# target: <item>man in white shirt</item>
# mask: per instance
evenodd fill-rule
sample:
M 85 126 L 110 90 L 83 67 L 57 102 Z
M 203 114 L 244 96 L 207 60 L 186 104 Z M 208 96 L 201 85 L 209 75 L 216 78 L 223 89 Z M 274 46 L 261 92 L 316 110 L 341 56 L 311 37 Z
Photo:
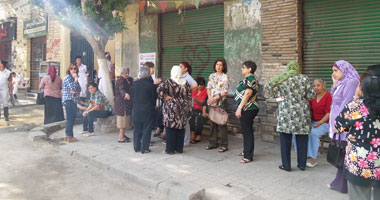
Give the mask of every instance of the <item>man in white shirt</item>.
M 3 60 L 1 60 L 0 65 L 0 107 L 2 104 L 4 111 L 4 115 L 5 121 L 9 121 L 8 98 L 9 96 L 7 95 L 12 95 L 12 79 L 11 72 L 7 69 L 5 67 L 7 64 L 7 62 Z M 1 116 L 1 110 L 0 112 L 0 118 Z
M 78 74 L 79 76 L 78 78 L 79 84 L 81 88 L 80 97 L 81 101 L 85 101 L 87 94 L 87 88 L 89 81 L 89 75 L 87 72 L 87 66 L 83 64 L 82 65 L 82 60 L 81 56 L 77 56 L 75 59 L 76 65 L 77 66 L 79 70 Z

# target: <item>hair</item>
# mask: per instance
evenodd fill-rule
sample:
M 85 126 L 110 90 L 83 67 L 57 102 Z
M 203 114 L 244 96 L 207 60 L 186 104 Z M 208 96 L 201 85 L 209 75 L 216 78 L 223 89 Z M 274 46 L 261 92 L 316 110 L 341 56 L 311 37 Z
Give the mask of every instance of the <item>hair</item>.
M 248 68 L 250 68 L 250 73 L 252 73 L 252 74 L 257 70 L 257 66 L 256 63 L 250 60 L 246 61 L 243 63 L 243 67 L 244 65 Z
M 120 74 L 123 74 L 127 72 L 129 73 L 130 69 L 127 67 L 123 67 L 121 70 Z
M 214 62 L 214 66 L 213 66 L 215 73 L 216 71 L 216 66 L 217 62 L 222 62 L 223 64 L 223 68 L 222 72 L 225 73 L 227 73 L 227 63 L 225 59 L 223 58 L 219 58 L 215 60 L 217 61 Z
M 142 65 L 149 68 L 153 68 L 154 67 L 154 63 L 150 62 L 146 62 Z
M 105 58 L 111 60 L 111 54 L 109 52 L 105 52 Z
M 373 67 L 373 70 L 369 67 L 367 71 L 366 72 L 362 74 L 361 79 L 361 83 L 360 83 L 363 94 L 364 104 L 368 107 L 369 111 L 370 114 L 373 119 L 380 119 L 380 67 Z
M 89 88 L 91 86 L 96 88 L 97 89 L 98 89 L 98 85 L 94 82 L 90 82 L 88 86 Z
M 76 56 L 75 58 L 75 62 L 77 59 L 81 59 L 82 61 L 82 57 L 80 56 Z
M 204 87 L 205 83 L 205 79 L 202 77 L 198 77 L 197 76 L 196 81 L 198 85 L 203 85 Z
M 16 75 L 16 73 L 14 72 L 10 73 L 13 75 Z
M 79 71 L 78 67 L 74 64 L 70 64 L 70 65 L 66 72 L 67 75 L 70 75 L 70 69 L 74 68 L 72 67 L 76 68 L 76 71 L 79 72 Z
M 325 80 L 324 80 L 321 78 L 317 78 L 315 79 L 314 80 L 314 81 L 318 81 L 319 82 L 324 86 L 326 86 L 326 84 Z
M 187 62 L 182 62 L 179 64 L 182 64 L 186 69 L 187 67 L 187 71 L 191 76 L 192 72 L 192 66 Z
M 7 61 L 3 60 L 1 60 L 1 63 L 5 68 L 8 63 Z
M 150 75 L 150 68 L 146 66 L 143 66 L 139 68 L 139 78 L 148 78 Z

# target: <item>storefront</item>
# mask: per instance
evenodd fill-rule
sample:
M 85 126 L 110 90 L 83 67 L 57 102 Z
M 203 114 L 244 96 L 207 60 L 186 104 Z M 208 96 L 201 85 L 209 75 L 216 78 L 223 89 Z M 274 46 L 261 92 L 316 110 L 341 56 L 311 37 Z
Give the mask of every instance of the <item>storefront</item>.
M 16 38 L 16 23 L 7 22 L 0 25 L 0 60 L 5 60 L 9 62 L 13 61 L 12 60 L 12 40 L 15 40 Z
M 352 1 L 338 0 L 325 0 L 321 1 L 311 0 L 305 0 L 303 6 L 304 19 L 303 46 L 303 56 L 304 72 L 312 78 L 323 78 L 331 85 L 331 75 L 332 71 L 331 66 L 334 61 L 342 59 L 349 61 L 359 72 L 363 72 L 367 66 L 380 63 L 380 3 L 375 0 Z

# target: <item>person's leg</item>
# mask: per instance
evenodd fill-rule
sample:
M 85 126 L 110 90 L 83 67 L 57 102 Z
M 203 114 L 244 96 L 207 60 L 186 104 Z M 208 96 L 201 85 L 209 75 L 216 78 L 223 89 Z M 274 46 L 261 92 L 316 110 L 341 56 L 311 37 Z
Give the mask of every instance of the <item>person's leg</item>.
M 139 152 L 141 149 L 141 141 L 143 129 L 144 127 L 143 128 L 143 123 L 141 122 L 133 122 L 134 129 L 133 130 L 133 143 L 135 152 Z
M 185 134 L 185 129 L 176 129 L 176 152 L 179 153 L 183 153 L 183 142 L 180 142 L 184 140 Z
M 88 131 L 89 129 L 89 120 L 88 119 L 89 115 L 87 115 L 87 116 L 82 118 L 83 127 L 83 131 Z
M 145 153 L 144 151 L 149 151 L 149 147 L 151 139 L 151 136 L 153 124 L 154 123 L 153 119 L 149 119 L 151 120 L 148 120 L 143 123 L 144 125 L 142 139 L 142 147 L 141 151 Z
M 318 127 L 312 127 L 308 140 L 308 149 L 307 156 L 312 159 L 309 159 L 315 161 L 311 164 L 314 164 L 316 161 L 318 155 L 318 151 L 320 146 L 320 137 L 328 133 L 328 125 L 326 122 Z M 314 125 L 317 122 L 313 122 Z
M 348 188 L 348 190 L 349 200 L 371 200 L 380 199 L 378 198 L 372 198 L 370 197 L 374 194 L 371 187 L 364 187 L 357 185 L 354 184 L 349 181 L 347 182 Z
M 93 123 L 95 119 L 100 118 L 105 118 L 109 117 L 112 113 L 110 111 L 102 110 L 97 110 L 89 112 L 87 116 L 88 120 L 88 129 L 89 133 L 93 133 L 94 132 L 94 128 Z
M 221 134 L 220 143 L 220 145 L 223 149 L 224 148 L 228 149 L 228 136 L 227 125 L 223 125 L 225 126 L 218 126 L 218 128 Z
M 193 111 L 193 112 L 188 122 L 189 122 L 190 130 L 190 139 L 191 143 L 194 143 L 195 136 L 196 126 L 196 118 L 195 111 Z
M 202 111 L 197 111 L 199 112 L 196 117 L 195 120 L 195 138 L 194 138 L 196 142 L 201 140 L 201 135 L 203 130 L 204 120 L 201 114 L 202 114 Z
M 214 148 L 218 147 L 217 146 L 218 130 L 218 125 L 215 123 L 214 122 L 210 121 L 210 132 L 209 145 L 207 146 Z
M 302 170 L 304 170 L 306 166 L 307 154 L 307 153 L 308 135 L 296 135 L 297 149 L 297 157 L 298 167 Z
M 291 148 L 292 134 L 282 133 L 280 133 L 281 150 L 281 154 L 282 164 L 285 170 L 286 170 L 290 171 L 291 167 L 290 152 Z
M 254 148 L 254 138 L 253 121 L 258 112 L 258 110 L 249 110 L 247 111 L 243 111 L 240 119 L 242 132 L 243 134 L 243 141 L 244 147 L 243 151 L 244 155 L 244 158 L 249 160 L 253 160 Z
M 189 146 L 190 144 L 190 128 L 189 121 L 188 119 L 185 127 L 184 145 L 185 146 Z
M 296 135 L 294 134 L 292 134 L 292 139 L 295 153 L 296 151 L 297 153 L 297 148 Z
M 176 146 L 176 139 L 175 134 L 176 134 L 174 129 L 172 128 L 165 127 L 166 139 L 166 153 L 171 154 L 173 154 L 175 152 Z M 181 143 L 183 144 L 182 140 Z
M 70 100 L 65 102 L 66 118 L 66 126 L 65 131 L 67 139 L 68 138 L 73 138 L 73 127 L 75 119 L 76 111 L 77 110 L 72 107 L 76 107 L 76 104 L 72 101 Z
M 329 187 L 334 190 L 336 190 L 342 193 L 347 193 L 348 189 L 347 188 L 347 181 L 344 176 L 342 168 L 338 168 L 337 171 L 335 179 L 329 184 Z M 346 148 L 347 144 L 347 142 L 345 141 L 341 141 L 341 144 L 344 149 Z

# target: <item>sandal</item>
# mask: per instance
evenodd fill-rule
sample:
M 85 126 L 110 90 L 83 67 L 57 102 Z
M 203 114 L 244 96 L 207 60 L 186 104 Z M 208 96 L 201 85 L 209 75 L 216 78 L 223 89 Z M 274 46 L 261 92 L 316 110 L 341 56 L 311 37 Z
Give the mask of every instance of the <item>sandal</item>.
M 124 140 L 118 140 L 118 143 L 125 143 L 129 142 L 130 139 L 127 137 L 125 137 Z
M 141 152 L 143 154 L 150 153 L 151 151 L 152 150 L 148 149 Z
M 228 151 L 228 148 L 224 147 L 222 147 L 217 151 L 221 153 Z
M 240 160 L 240 163 L 245 163 L 243 164 L 248 163 L 254 161 L 246 158 L 244 158 Z
M 218 147 L 206 146 L 205 149 L 207 150 L 216 149 Z

